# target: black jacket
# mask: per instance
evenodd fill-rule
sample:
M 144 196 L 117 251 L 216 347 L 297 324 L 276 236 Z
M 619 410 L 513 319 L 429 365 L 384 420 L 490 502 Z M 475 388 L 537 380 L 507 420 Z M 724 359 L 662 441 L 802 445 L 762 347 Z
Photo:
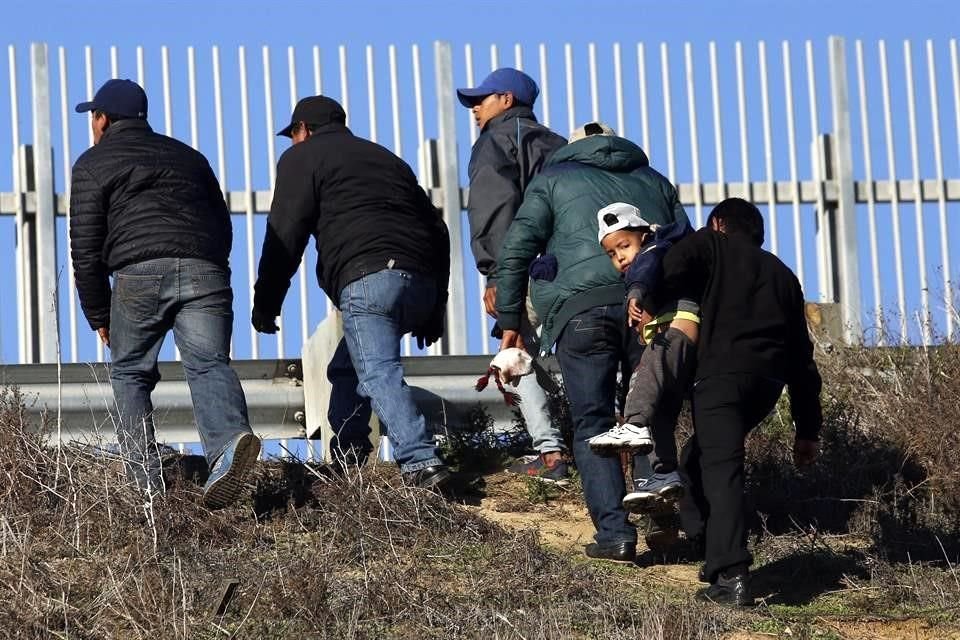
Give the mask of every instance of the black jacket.
M 701 320 L 696 379 L 731 373 L 752 373 L 777 379 L 788 383 L 793 416 L 798 436 L 805 439 L 816 439 L 822 422 L 820 401 L 821 379 L 813 358 L 813 348 L 807 329 L 801 285 L 791 270 L 772 254 L 755 245 L 745 235 L 720 233 L 709 229 L 702 229 L 675 244 L 666 254 L 663 264 L 665 287 L 678 298 L 686 297 L 700 302 Z
M 317 275 L 320 285 L 338 308 L 342 287 L 363 276 L 389 267 L 435 275 L 441 293 L 446 291 L 449 278 L 450 249 L 446 226 L 407 164 L 382 146 L 353 135 L 344 124 L 332 123 L 319 128 L 305 141 L 286 150 L 278 162 L 276 184 L 255 287 L 254 306 L 266 315 L 277 316 L 310 235 L 315 235 L 318 254 Z
M 468 170 L 470 185 L 468 204 L 468 218 L 471 231 L 471 245 L 478 270 L 490 280 L 494 279 L 500 250 L 508 230 L 523 200 L 524 190 L 554 151 L 566 144 L 566 140 L 537 122 L 532 110 L 527 106 L 512 108 L 488 122 L 473 147 Z
M 77 289 L 84 314 L 93 329 L 109 326 L 111 296 L 109 274 L 127 265 L 155 258 L 203 258 L 227 267 L 232 239 L 231 221 L 220 187 L 206 159 L 201 153 L 174 139 L 155 133 L 144 120 L 121 120 L 111 125 L 98 143 L 82 154 L 73 166 L 70 211 L 70 242 Z

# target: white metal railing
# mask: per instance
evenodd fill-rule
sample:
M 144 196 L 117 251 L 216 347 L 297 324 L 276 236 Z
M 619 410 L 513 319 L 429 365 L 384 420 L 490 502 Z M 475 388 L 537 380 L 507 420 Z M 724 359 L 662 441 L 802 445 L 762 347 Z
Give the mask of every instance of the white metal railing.
M 352 129 L 405 157 L 446 213 L 454 239 L 449 353 L 490 352 L 489 323 L 479 302 L 484 282 L 477 276 L 461 226 L 461 209 L 469 196 L 461 177 L 477 128 L 454 99 L 453 86 L 473 85 L 502 63 L 526 68 L 542 87 L 536 109 L 544 123 L 572 128 L 588 118 L 605 120 L 642 145 L 654 165 L 677 184 L 692 221 L 699 225 L 714 202 L 735 194 L 758 202 L 767 219 L 769 247 L 797 271 L 810 298 L 841 303 L 853 337 L 863 327 L 874 330 L 873 341 L 924 342 L 958 335 L 952 296 L 957 284 L 949 246 L 959 240 L 960 150 L 960 79 L 956 41 L 923 43 L 923 63 L 914 60 L 916 46 L 854 42 L 851 57 L 844 39 L 832 38 L 824 48 L 806 40 L 800 56 L 794 43 L 685 44 L 679 54 L 666 44 L 538 45 L 532 53 L 516 44 L 508 61 L 495 44 L 482 64 L 473 47 L 436 43 L 425 68 L 418 48 L 364 46 L 362 56 L 341 45 L 333 56 L 288 46 L 285 57 L 265 47 L 253 58 L 243 46 L 229 52 L 220 48 L 122 52 L 114 46 L 105 51 L 57 49 L 55 62 L 47 59 L 47 45 L 32 45 L 28 57 L 8 46 L 8 101 L 10 131 L 0 130 L 1 159 L 16 157 L 9 188 L 0 181 L 0 213 L 13 215 L 20 239 L 12 259 L 17 272 L 17 313 L 0 314 L 4 346 L 18 336 L 16 360 L 29 361 L 55 358 L 58 330 L 64 360 L 103 360 L 103 348 L 79 317 L 61 215 L 67 215 L 70 163 L 91 142 L 71 104 L 88 98 L 106 77 L 135 76 L 151 97 L 151 123 L 160 131 L 183 138 L 209 156 L 235 219 L 234 280 L 237 302 L 234 354 L 238 357 L 281 357 L 294 353 L 331 307 L 309 275 L 314 258 L 310 249 L 287 299 L 278 337 L 256 336 L 247 321 L 259 244 L 275 178 L 275 132 L 300 96 L 326 91 L 344 103 Z M 59 313 L 43 301 L 59 285 Z M 23 144 L 30 143 L 34 159 L 29 163 Z M 72 72 L 74 61 L 82 63 L 83 74 Z M 949 54 L 950 69 L 936 61 Z M 30 92 L 20 90 L 29 75 Z

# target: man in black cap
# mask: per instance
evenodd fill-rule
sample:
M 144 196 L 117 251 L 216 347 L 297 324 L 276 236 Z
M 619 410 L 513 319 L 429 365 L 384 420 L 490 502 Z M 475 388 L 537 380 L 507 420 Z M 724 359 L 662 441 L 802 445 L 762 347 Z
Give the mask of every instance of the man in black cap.
M 487 278 L 483 299 L 486 312 L 496 319 L 497 261 L 508 230 L 521 204 L 526 187 L 555 150 L 565 145 L 566 140 L 538 122 L 532 110 L 540 89 L 530 76 L 514 68 L 505 67 L 494 70 L 477 87 L 457 89 L 459 103 L 472 110 L 480 135 L 472 149 L 468 172 L 470 181 L 468 216 L 471 232 L 471 245 L 478 271 Z M 537 456 L 521 459 L 507 470 L 548 482 L 566 483 L 569 473 L 562 454 L 563 444 L 559 428 L 552 424 L 546 393 L 539 383 L 537 375 L 522 377 L 516 392 L 521 397 L 520 410 Z M 538 355 L 539 347 L 536 332 L 525 312 L 522 318 L 522 331 L 527 349 L 534 356 Z
M 275 333 L 277 317 L 310 235 L 316 237 L 318 282 L 342 313 L 346 346 L 358 377 L 360 395 L 370 399 L 379 418 L 389 426 L 389 435 L 405 480 L 424 489 L 444 484 L 450 475 L 427 434 L 425 421 L 404 381 L 399 347 L 403 334 L 413 333 L 422 347 L 441 338 L 449 275 L 450 251 L 446 226 L 406 163 L 385 148 L 354 135 L 345 125 L 346 115 L 338 102 L 322 95 L 302 99 L 295 107 L 290 124 L 277 134 L 292 138 L 294 145 L 281 156 L 255 290 L 252 324 L 258 332 Z
M 147 98 L 142 88 L 130 80 L 113 79 L 103 84 L 92 101 L 77 104 L 76 112 L 92 112 L 93 146 L 79 157 L 72 170 L 70 235 L 72 259 L 81 307 L 91 327 L 111 350 L 111 377 L 118 413 L 116 430 L 128 477 L 150 495 L 164 491 L 153 421 L 151 395 L 159 379 L 158 356 L 164 337 L 172 328 L 191 393 L 198 430 L 211 473 L 204 488 L 203 503 L 212 509 L 229 505 L 241 494 L 244 477 L 260 454 L 260 440 L 250 430 L 245 399 L 239 380 L 230 366 L 229 351 L 233 321 L 229 261 L 232 238 L 231 220 L 218 183 L 204 155 L 176 140 L 153 132 L 147 121 Z

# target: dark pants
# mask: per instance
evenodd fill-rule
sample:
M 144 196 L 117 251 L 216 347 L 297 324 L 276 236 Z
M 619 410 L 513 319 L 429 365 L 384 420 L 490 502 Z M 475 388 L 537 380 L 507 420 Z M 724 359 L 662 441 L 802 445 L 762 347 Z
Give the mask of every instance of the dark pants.
M 619 456 L 606 456 L 595 453 L 587 443 L 588 439 L 610 429 L 615 423 L 615 410 L 618 370 L 632 371 L 639 361 L 642 349 L 633 332 L 627 327 L 624 306 L 618 304 L 592 308 L 571 318 L 559 337 L 556 350 L 575 427 L 573 449 L 575 460 L 581 476 L 586 504 L 597 531 L 594 539 L 601 544 L 636 541 L 636 528 L 629 521 L 621 503 L 625 493 L 625 483 Z
M 680 331 L 671 327 L 665 332 L 656 335 L 644 351 L 640 363 L 630 378 L 629 389 L 625 402 L 624 417 L 626 421 L 637 426 L 645 426 L 651 429 L 655 445 L 651 462 L 654 472 L 669 473 L 677 469 L 677 451 L 675 435 L 676 424 L 696 366 L 696 344 Z
M 342 456 L 349 461 L 363 462 L 372 450 L 372 445 L 369 439 L 371 431 L 369 425 L 372 412 L 369 398 L 361 397 L 358 392 L 359 380 L 348 350 L 346 339 L 342 337 L 327 368 L 327 377 L 331 385 L 331 393 L 328 411 L 328 419 L 334 433 L 329 445 L 334 458 Z
M 706 546 L 704 574 L 712 579 L 724 569 L 738 565 L 750 566 L 753 558 L 747 549 L 747 533 L 744 492 L 744 457 L 746 437 L 773 409 L 783 390 L 783 382 L 752 374 L 725 374 L 698 380 L 693 389 L 693 410 L 694 434 L 681 451 L 680 468 L 686 484 L 690 489 L 690 499 L 681 504 L 681 516 L 684 528 L 690 535 L 704 534 Z

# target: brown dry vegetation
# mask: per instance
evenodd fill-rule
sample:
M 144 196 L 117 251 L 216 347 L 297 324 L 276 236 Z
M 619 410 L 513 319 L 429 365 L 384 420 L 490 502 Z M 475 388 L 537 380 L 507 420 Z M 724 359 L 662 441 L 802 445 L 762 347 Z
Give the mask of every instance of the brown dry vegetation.
M 12 391 L 0 396 L 0 637 L 33 638 L 661 638 L 782 637 L 801 638 L 892 637 L 949 638 L 958 634 L 960 582 L 960 347 L 925 351 L 839 349 L 821 353 L 827 419 L 823 457 L 813 470 L 798 474 L 790 463 L 786 404 L 750 438 L 751 494 L 757 515 L 752 543 L 757 559 L 755 582 L 762 606 L 745 613 L 694 604 L 696 564 L 645 552 L 636 568 L 590 563 L 578 553 L 589 527 L 578 492 L 544 492 L 498 475 L 470 482 L 453 501 L 403 486 L 393 468 L 373 465 L 338 476 L 291 462 L 263 464 L 238 507 L 212 513 L 199 506 L 197 485 L 184 477 L 185 459 L 170 469 L 172 487 L 165 497 L 149 505 L 122 488 L 118 463 L 81 447 L 49 448 L 35 425 L 25 424 L 20 398 Z M 233 579 L 239 584 L 221 616 L 215 614 L 223 585 Z M 472 454 L 460 447 L 461 461 Z

